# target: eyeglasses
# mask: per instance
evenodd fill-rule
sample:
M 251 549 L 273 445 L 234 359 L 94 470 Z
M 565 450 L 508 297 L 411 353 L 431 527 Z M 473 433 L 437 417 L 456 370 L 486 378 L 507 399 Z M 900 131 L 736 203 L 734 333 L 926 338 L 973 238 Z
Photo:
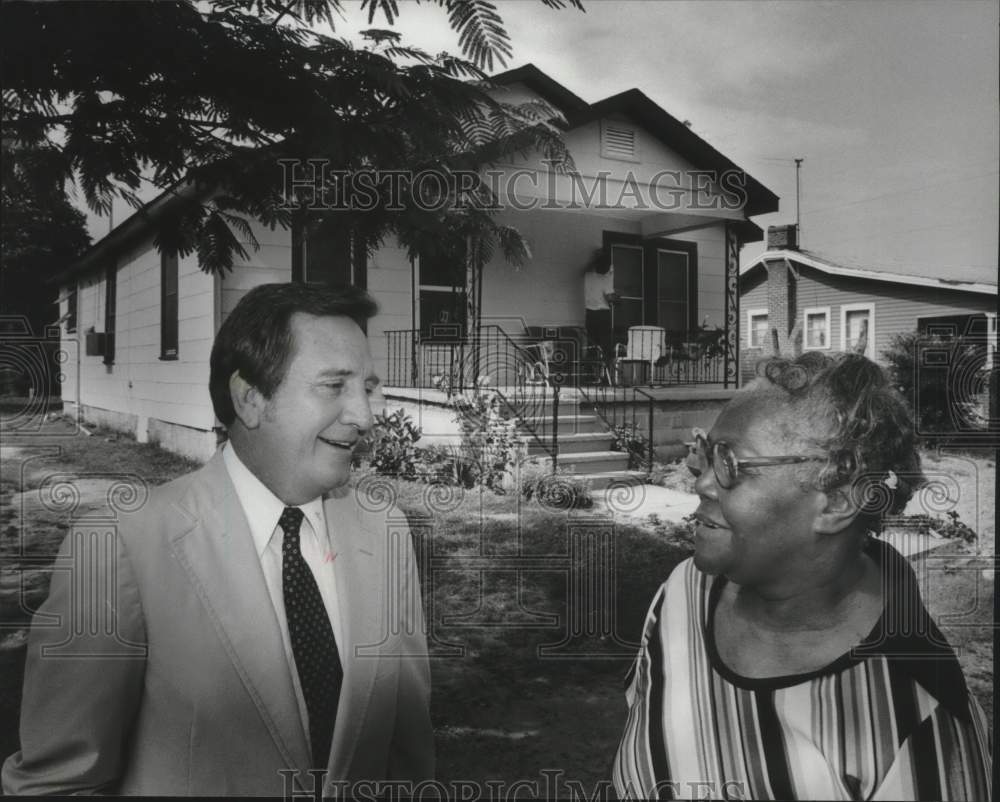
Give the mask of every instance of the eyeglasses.
M 705 434 L 695 429 L 692 454 L 698 459 L 700 464 L 695 474 L 701 474 L 701 466 L 706 463 L 712 467 L 718 484 L 724 489 L 731 489 L 738 480 L 740 467 L 762 467 L 801 463 L 812 461 L 824 461 L 826 457 L 789 455 L 777 456 L 764 456 L 748 458 L 737 458 L 730 444 L 724 441 L 717 441 L 710 444 Z

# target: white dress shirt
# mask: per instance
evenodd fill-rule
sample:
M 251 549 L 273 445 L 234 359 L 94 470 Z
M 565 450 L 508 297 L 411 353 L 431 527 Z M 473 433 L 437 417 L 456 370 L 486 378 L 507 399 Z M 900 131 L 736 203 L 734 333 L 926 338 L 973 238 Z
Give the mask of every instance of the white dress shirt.
M 598 273 L 594 270 L 590 270 L 585 273 L 584 282 L 585 308 L 592 310 L 610 310 L 610 305 L 605 295 L 614 293 L 614 270 L 612 266 L 605 274 Z
M 248 521 L 251 534 L 262 568 L 270 598 L 276 614 L 305 732 L 309 732 L 308 712 L 295 664 L 288 628 L 284 604 L 282 578 L 282 548 L 284 533 L 277 524 L 286 506 L 249 470 L 236 453 L 230 442 L 223 446 L 223 460 Z M 303 523 L 300 529 L 300 550 L 316 581 L 338 645 L 338 652 L 343 666 L 344 645 L 336 590 L 335 571 L 336 550 L 330 539 L 323 510 L 322 497 L 297 507 L 303 512 Z

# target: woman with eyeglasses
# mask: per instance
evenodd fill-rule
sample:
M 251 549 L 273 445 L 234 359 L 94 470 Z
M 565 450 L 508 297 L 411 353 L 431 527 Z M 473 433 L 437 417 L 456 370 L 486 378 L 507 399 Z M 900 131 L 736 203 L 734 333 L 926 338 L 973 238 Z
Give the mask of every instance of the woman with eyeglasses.
M 898 552 L 877 537 L 881 515 L 901 512 L 922 478 L 911 415 L 878 366 L 858 354 L 827 356 L 811 352 L 792 360 L 775 358 L 758 365 L 758 378 L 723 409 L 709 433 L 698 432 L 688 465 L 697 476 L 694 555 L 676 568 L 654 598 L 647 616 L 640 651 L 626 681 L 629 716 L 612 771 L 620 798 L 989 800 L 990 762 L 985 715 L 968 691 L 953 651 L 923 606 L 912 568 Z

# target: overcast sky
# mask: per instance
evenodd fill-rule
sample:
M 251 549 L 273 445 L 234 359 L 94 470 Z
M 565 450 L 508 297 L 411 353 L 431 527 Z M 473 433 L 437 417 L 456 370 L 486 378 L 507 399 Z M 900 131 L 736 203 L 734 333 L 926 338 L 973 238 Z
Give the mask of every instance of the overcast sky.
M 498 4 L 515 47 L 511 67 L 532 63 L 590 103 L 635 86 L 680 120 L 691 120 L 693 130 L 780 196 L 780 214 L 755 218 L 760 226 L 795 221 L 795 157 L 802 157 L 801 198 L 802 244 L 837 261 L 890 270 L 997 281 L 998 154 L 1000 150 L 998 95 L 998 2 L 972 0 L 815 2 L 811 0 L 712 2 L 584 1 L 586 12 L 549 10 L 539 2 L 519 0 Z M 405 8 L 397 26 L 409 42 L 435 51 L 457 46 L 439 8 Z M 756 257 L 763 245 L 745 247 L 743 259 Z M 356 22 L 350 18 L 337 31 L 345 34 Z
M 795 157 L 804 158 L 801 175 L 802 245 L 838 262 L 888 270 L 995 282 L 997 277 L 1000 129 L 997 0 L 912 0 L 684 2 L 584 0 L 586 11 L 553 11 L 531 0 L 498 3 L 515 48 L 509 67 L 532 63 L 588 102 L 637 87 L 781 197 L 780 213 L 754 218 L 760 226 L 795 221 Z M 441 8 L 403 5 L 396 27 L 408 44 L 457 52 L 457 41 Z M 353 12 L 337 26 L 337 35 L 349 35 L 368 23 Z M 763 245 L 746 246 L 742 259 L 755 258 Z

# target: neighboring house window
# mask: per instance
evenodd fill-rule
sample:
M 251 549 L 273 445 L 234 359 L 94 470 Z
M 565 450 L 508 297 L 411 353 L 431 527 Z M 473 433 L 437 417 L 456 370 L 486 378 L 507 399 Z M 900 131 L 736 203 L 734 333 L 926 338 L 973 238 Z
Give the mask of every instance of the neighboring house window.
M 637 130 L 627 124 L 615 121 L 603 120 L 601 126 L 601 155 L 606 158 L 635 162 L 639 161 L 639 147 Z
M 803 320 L 804 332 L 804 349 L 830 349 L 830 310 L 828 306 L 821 308 L 805 308 Z
M 748 347 L 756 349 L 765 347 L 767 343 L 768 327 L 768 315 L 766 309 L 752 309 L 747 312 Z
M 875 334 L 874 303 L 861 303 L 859 304 L 846 304 L 841 307 L 841 351 L 849 351 L 855 349 L 863 335 L 866 335 L 866 344 L 863 352 L 870 360 L 875 358 L 874 340 Z
M 160 359 L 178 359 L 178 257 L 176 253 L 171 255 L 164 253 L 161 256 L 161 295 L 160 299 L 161 309 L 161 350 Z
M 464 336 L 466 321 L 465 265 L 462 256 L 450 258 L 440 254 L 422 254 L 419 259 L 419 311 L 420 331 L 422 338 L 435 337 L 446 339 L 456 339 Z
M 106 270 L 105 289 L 105 319 L 104 323 L 105 337 L 104 364 L 111 365 L 115 362 L 116 301 L 117 269 L 116 264 L 110 264 Z
M 74 285 L 67 296 L 66 327 L 67 333 L 75 332 L 77 327 L 77 310 L 78 296 L 77 289 Z

